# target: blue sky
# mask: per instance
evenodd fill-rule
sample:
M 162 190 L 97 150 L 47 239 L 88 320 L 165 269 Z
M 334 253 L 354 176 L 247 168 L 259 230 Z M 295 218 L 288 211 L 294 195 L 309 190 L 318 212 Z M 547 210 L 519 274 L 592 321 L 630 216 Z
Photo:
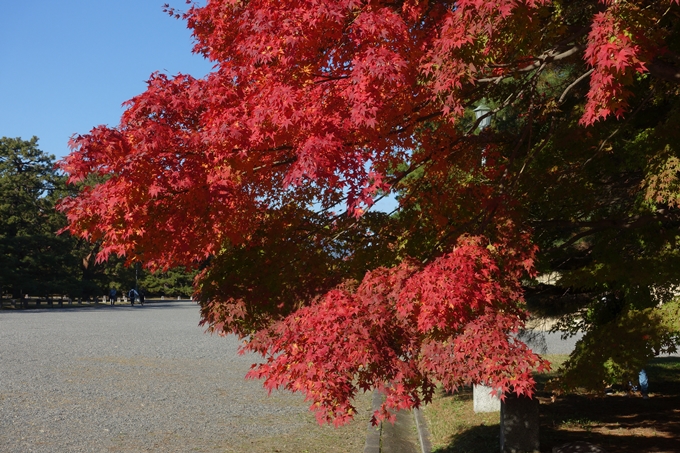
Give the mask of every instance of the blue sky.
M 145 90 L 145 82 L 155 70 L 173 75 L 181 72 L 200 77 L 210 71 L 212 64 L 191 52 L 193 41 L 184 21 L 172 18 L 163 12 L 162 4 L 167 3 L 181 9 L 187 8 L 183 0 L 22 0 L 4 2 L 0 22 L 0 136 L 28 138 L 38 136 L 41 150 L 60 158 L 68 153 L 68 138 L 75 133 L 85 133 L 99 124 L 117 125 L 122 112 L 122 103 Z
M 28 138 L 38 136 L 40 149 L 61 159 L 69 153 L 68 140 L 74 134 L 82 134 L 101 124 L 116 126 L 123 112 L 122 103 L 145 90 L 146 81 L 153 72 L 158 71 L 173 75 L 181 72 L 201 78 L 212 69 L 212 63 L 192 53 L 193 40 L 184 20 L 172 18 L 162 11 L 164 2 L 182 10 L 187 7 L 184 0 L 22 0 L 4 2 L 0 22 L 0 136 Z M 377 204 L 373 209 L 391 211 L 396 202 L 389 197 Z

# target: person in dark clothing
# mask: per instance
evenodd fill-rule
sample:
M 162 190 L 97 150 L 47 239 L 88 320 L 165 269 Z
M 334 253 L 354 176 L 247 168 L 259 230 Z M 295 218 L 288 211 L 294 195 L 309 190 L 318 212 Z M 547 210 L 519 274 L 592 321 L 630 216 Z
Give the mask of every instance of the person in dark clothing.
M 143 306 L 145 301 L 145 291 L 142 289 L 141 288 L 138 294 L 139 294 L 139 300 L 141 305 Z
M 111 288 L 109 292 L 109 300 L 111 305 L 114 305 L 117 294 L 117 290 L 115 288 Z
M 133 288 L 128 292 L 128 296 L 130 300 L 132 306 L 134 306 L 135 301 L 138 295 L 137 291 Z

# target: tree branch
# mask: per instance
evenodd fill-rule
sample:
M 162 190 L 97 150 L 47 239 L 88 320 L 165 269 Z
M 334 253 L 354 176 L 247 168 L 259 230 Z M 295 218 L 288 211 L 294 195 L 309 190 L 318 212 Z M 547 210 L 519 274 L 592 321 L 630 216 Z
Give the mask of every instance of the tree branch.
M 557 53 L 557 49 L 552 49 L 537 57 L 536 57 L 534 62 L 517 70 L 510 73 L 495 77 L 490 77 L 477 79 L 476 82 L 481 83 L 498 83 L 502 80 L 511 76 L 535 70 L 550 63 L 565 59 L 583 50 L 585 46 L 579 45 L 573 45 L 573 46 L 564 51 Z
M 591 69 L 585 73 L 578 78 L 567 87 L 563 92 L 560 97 L 558 101 L 558 104 L 562 104 L 567 95 L 569 91 L 586 78 L 595 70 Z

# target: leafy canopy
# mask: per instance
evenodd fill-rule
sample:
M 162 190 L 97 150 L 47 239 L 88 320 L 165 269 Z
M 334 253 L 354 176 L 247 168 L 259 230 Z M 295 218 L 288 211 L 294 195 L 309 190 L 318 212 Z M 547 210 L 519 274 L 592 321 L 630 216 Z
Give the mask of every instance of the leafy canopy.
M 195 50 L 216 64 L 205 78 L 152 74 L 145 92 L 130 100 L 117 128 L 100 126 L 71 140 L 72 152 L 60 165 L 75 183 L 96 175 L 106 179 L 61 202 L 73 233 L 102 242 L 100 260 L 117 253 L 155 268 L 205 265 L 196 282 L 204 323 L 212 332 L 239 334 L 245 341 L 244 350 L 259 352 L 267 359 L 249 374 L 264 379 L 266 388 L 282 387 L 307 394 L 320 421 L 344 422 L 353 415 L 352 399 L 358 390 L 382 389 L 388 397 L 376 417 L 390 417 L 389 411 L 427 403 L 438 380 L 450 389 L 475 381 L 524 394 L 532 393 L 531 370 L 546 364 L 509 334 L 521 327 L 525 317 L 521 280 L 535 275 L 536 241 L 549 250 L 561 243 L 577 244 L 588 222 L 598 222 L 597 205 L 583 206 L 583 212 L 552 210 L 570 185 L 590 194 L 604 162 L 582 169 L 611 139 L 606 138 L 647 93 L 673 93 L 675 76 L 672 54 L 678 13 L 677 1 L 409 0 L 395 2 L 358 0 L 213 0 L 182 13 L 196 40 Z M 387 193 L 399 194 L 399 210 L 392 216 L 369 211 L 375 200 Z M 478 134 L 471 110 L 484 99 L 496 124 Z M 656 197 L 674 197 L 675 183 L 662 184 L 641 176 Z M 647 195 L 647 209 L 664 201 Z M 635 199 L 640 193 L 632 189 L 624 197 Z
M 65 177 L 54 169 L 54 157 L 44 153 L 38 147 L 38 140 L 35 136 L 30 140 L 2 137 L 0 141 L 0 295 L 8 293 L 17 298 L 27 294 L 42 296 L 53 294 L 72 293 L 79 285 L 78 258 L 70 253 L 76 241 L 66 236 L 58 237 L 55 233 L 66 224 L 65 216 L 53 209 L 57 200 L 66 195 Z

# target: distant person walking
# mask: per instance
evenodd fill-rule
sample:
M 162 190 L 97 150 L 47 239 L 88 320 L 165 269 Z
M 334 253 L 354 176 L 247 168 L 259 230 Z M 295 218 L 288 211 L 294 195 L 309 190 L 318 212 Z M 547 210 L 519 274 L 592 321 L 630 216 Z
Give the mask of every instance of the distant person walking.
M 630 391 L 635 392 L 639 391 L 644 400 L 649 398 L 649 386 L 648 377 L 645 370 L 641 369 L 639 373 L 638 382 L 639 385 L 635 385 L 631 382 L 629 382 L 629 387 Z
M 128 296 L 130 300 L 132 306 L 134 306 L 135 301 L 139 294 L 137 292 L 133 287 L 128 293 Z
M 140 305 L 143 306 L 144 306 L 145 298 L 145 291 L 142 289 L 140 289 L 139 294 L 138 292 L 139 296 Z
M 643 398 L 644 399 L 648 399 L 649 397 L 649 389 L 648 378 L 645 370 L 643 368 L 639 373 L 639 381 L 640 391 Z
M 117 291 L 115 288 L 111 288 L 108 296 L 109 297 L 110 305 L 114 305 L 116 297 L 117 297 Z

